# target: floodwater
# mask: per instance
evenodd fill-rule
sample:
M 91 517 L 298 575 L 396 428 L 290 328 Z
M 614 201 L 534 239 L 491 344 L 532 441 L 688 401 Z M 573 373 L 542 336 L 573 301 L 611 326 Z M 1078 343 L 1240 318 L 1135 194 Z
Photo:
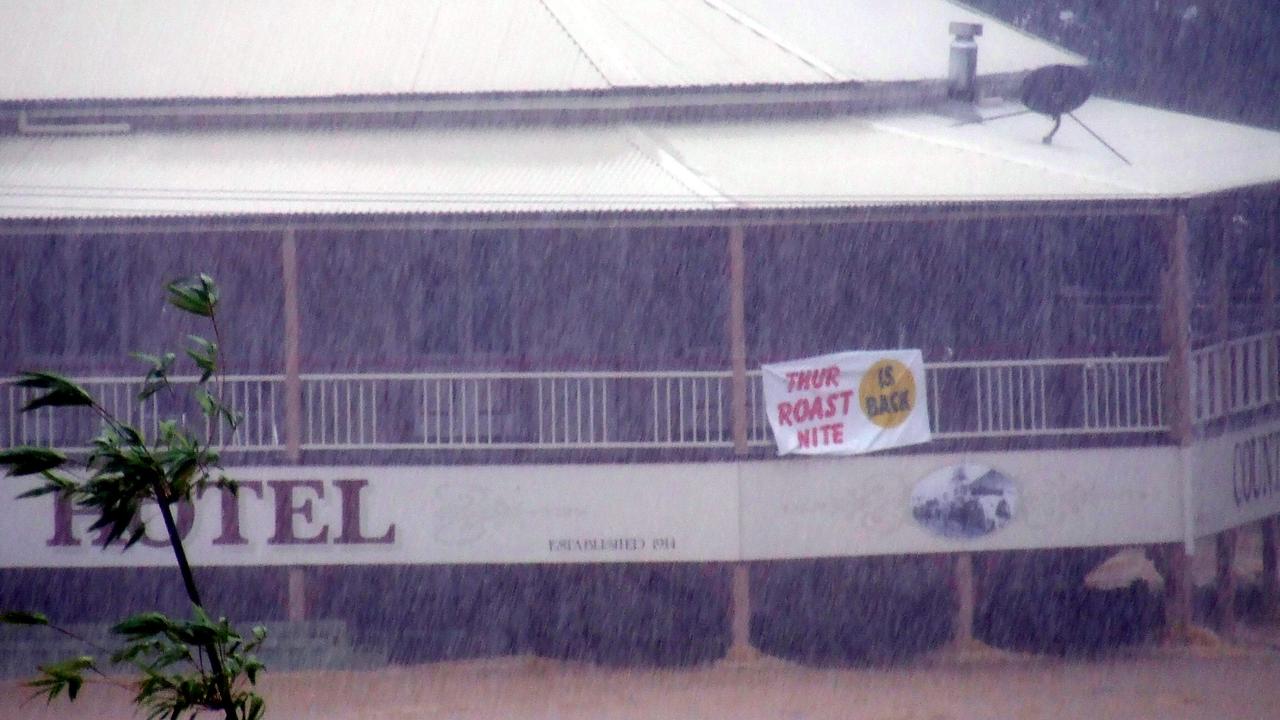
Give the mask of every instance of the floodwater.
M 686 670 L 621 670 L 525 658 L 386 669 L 374 672 L 274 673 L 262 685 L 272 720 L 625 720 L 738 718 L 742 720 L 945 720 L 1054 720 L 1060 718 L 1113 718 L 1117 720 L 1261 720 L 1280 704 L 1280 652 L 1237 649 L 1143 653 L 1089 663 L 1019 657 L 944 658 L 907 669 L 884 670 L 814 669 L 769 659 Z M 99 720 L 123 720 L 134 717 L 120 690 L 98 686 L 85 691 L 85 707 L 45 706 L 38 700 L 15 708 L 20 691 L 9 685 L 0 694 L 0 705 L 11 720 L 65 720 L 91 716 Z

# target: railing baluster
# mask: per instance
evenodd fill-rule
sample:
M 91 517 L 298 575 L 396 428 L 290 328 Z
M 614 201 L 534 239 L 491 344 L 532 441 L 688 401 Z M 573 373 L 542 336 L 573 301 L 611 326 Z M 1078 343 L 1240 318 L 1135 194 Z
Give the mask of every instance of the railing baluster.
M 474 433 L 472 441 L 475 444 L 480 444 L 480 425 L 481 421 L 480 404 L 480 385 L 478 380 L 472 380 L 472 393 L 474 416 Z
M 453 444 L 456 437 L 454 418 L 456 402 L 454 388 L 455 383 L 453 378 L 446 379 L 448 390 L 448 434 L 445 441 L 446 444 Z
M 587 424 L 588 430 L 588 443 L 595 444 L 595 390 L 596 380 L 593 378 L 588 378 L 587 382 L 588 392 L 588 420 Z

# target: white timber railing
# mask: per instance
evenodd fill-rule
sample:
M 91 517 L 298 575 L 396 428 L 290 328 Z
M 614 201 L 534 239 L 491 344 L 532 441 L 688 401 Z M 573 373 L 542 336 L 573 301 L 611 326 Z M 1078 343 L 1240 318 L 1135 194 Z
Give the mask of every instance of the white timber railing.
M 1025 361 L 968 361 L 926 363 L 926 379 L 931 427 L 935 438 L 944 439 L 996 437 L 1063 436 L 1161 432 L 1168 428 L 1163 414 L 1163 377 L 1166 360 L 1160 357 L 1132 357 L 1029 360 Z M 751 422 L 747 432 L 750 445 L 772 445 L 763 399 L 759 372 L 752 372 L 748 392 Z
M 631 372 L 583 372 L 511 372 L 363 374 L 307 374 L 302 376 L 302 449 L 514 449 L 732 447 L 730 400 L 732 373 L 715 371 Z
M 732 448 L 732 373 L 728 371 L 570 371 L 558 372 L 341 373 L 300 375 L 298 443 L 303 450 L 527 449 Z M 1169 429 L 1163 403 L 1166 360 L 1160 357 L 1129 357 L 927 363 L 925 385 L 934 435 L 939 439 L 1156 433 Z M 219 395 L 245 418 L 235 433 L 215 429 L 214 444 L 234 451 L 279 451 L 287 447 L 284 375 L 246 375 L 225 377 Z M 0 445 L 30 444 L 79 449 L 99 430 L 97 418 L 89 411 L 19 411 L 35 394 L 7 383 L 0 390 Z M 1213 374 L 1221 361 L 1233 363 L 1221 402 L 1230 408 L 1249 408 L 1276 396 L 1276 335 L 1263 342 L 1251 337 L 1233 342 L 1225 353 L 1199 351 L 1193 356 L 1195 372 Z M 209 429 L 187 392 L 161 392 L 138 404 L 139 379 L 94 377 L 79 381 L 113 414 L 154 437 L 160 418 L 176 417 L 197 431 Z M 747 376 L 748 444 L 762 447 L 771 443 L 758 370 Z M 1196 418 L 1216 411 L 1216 385 L 1209 383 L 1195 394 Z M 175 385 L 193 382 L 195 378 L 176 378 Z
M 161 390 L 141 402 L 136 399 L 144 384 L 138 378 L 94 377 L 76 379 L 108 413 L 151 438 L 158 436 L 160 420 L 173 418 L 214 446 L 237 451 L 274 451 L 283 445 L 283 376 L 265 375 L 241 375 L 210 382 L 210 390 L 216 393 L 224 404 L 243 416 L 234 433 L 225 425 L 212 426 L 205 418 L 187 386 L 196 383 L 196 377 L 175 377 L 170 379 L 173 390 Z M 84 408 L 40 408 L 27 413 L 20 412 L 22 407 L 37 396 L 38 391 L 17 387 L 7 380 L 0 390 L 4 416 L 0 424 L 0 440 L 5 446 L 38 445 L 77 450 L 86 449 L 89 441 L 101 431 L 101 422 L 96 413 Z
M 1192 416 L 1197 423 L 1206 423 L 1241 413 L 1259 410 L 1280 401 L 1280 332 L 1273 331 L 1233 339 L 1194 350 L 1191 354 Z

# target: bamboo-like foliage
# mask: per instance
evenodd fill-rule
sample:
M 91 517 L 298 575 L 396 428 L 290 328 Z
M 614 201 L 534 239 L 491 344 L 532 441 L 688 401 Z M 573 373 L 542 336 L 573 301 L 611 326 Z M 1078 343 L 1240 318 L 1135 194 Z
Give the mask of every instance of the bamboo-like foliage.
M 189 501 L 209 486 L 236 491 L 236 483 L 222 474 L 212 439 L 223 423 L 234 433 L 242 417 L 219 399 L 222 373 L 217 312 L 219 292 L 212 278 L 202 274 L 168 284 L 168 302 L 183 311 L 209 320 L 214 340 L 192 334 L 186 354 L 200 372 L 199 381 L 185 390 L 168 381 L 177 358 L 174 353 L 133 355 L 148 366 L 137 400 L 141 402 L 158 392 L 192 392 L 199 405 L 208 431 L 203 439 L 176 418 L 159 422 L 157 437 L 150 437 L 109 412 L 76 382 L 51 372 L 23 372 L 16 384 L 38 392 L 23 408 L 24 413 L 43 407 L 90 409 L 101 418 L 101 430 L 86 457 L 74 458 L 51 448 L 18 446 L 0 451 L 0 464 L 13 476 L 40 478 L 40 484 L 20 494 L 19 498 L 55 494 L 97 516 L 90 529 L 105 531 L 106 546 L 121 545 L 127 549 L 142 539 L 146 530 L 139 511 L 148 501 L 158 508 L 192 608 L 191 619 L 176 619 L 151 611 L 124 619 L 111 629 L 121 642 L 115 650 L 85 643 L 100 655 L 84 655 L 37 668 L 40 675 L 26 684 L 51 701 L 63 694 L 74 701 L 87 680 L 123 684 L 106 671 L 113 666 L 130 666 L 141 676 L 126 685 L 149 720 L 191 718 L 206 710 L 223 714 L 227 720 L 258 720 L 264 714 L 264 700 L 252 690 L 264 665 L 253 655 L 267 634 L 264 628 L 255 627 L 247 638 L 236 632 L 226 618 L 213 619 L 205 610 L 171 509 L 174 503 Z M 0 612 L 0 623 L 48 628 L 77 638 L 39 612 L 13 610 Z

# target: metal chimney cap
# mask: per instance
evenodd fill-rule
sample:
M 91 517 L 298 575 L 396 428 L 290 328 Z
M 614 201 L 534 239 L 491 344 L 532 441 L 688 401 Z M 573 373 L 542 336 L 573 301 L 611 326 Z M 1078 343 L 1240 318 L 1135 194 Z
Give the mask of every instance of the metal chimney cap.
M 982 23 L 951 22 L 949 25 L 949 32 L 958 39 L 971 39 L 982 35 L 983 27 Z

